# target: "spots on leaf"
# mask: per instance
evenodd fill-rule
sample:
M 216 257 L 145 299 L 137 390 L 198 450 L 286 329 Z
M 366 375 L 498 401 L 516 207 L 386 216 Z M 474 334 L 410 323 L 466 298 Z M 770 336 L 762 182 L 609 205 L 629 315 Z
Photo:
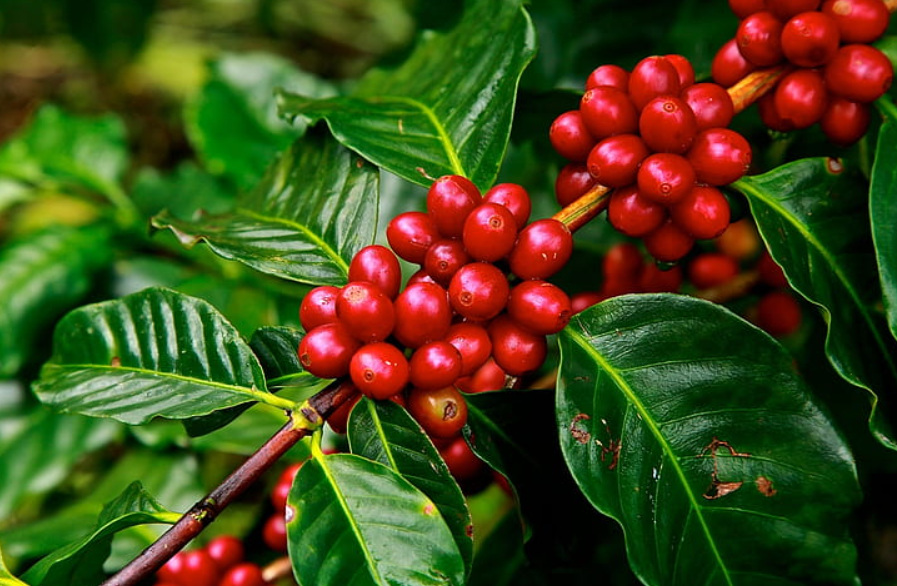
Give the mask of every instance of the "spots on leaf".
M 743 481 L 721 481 L 719 477 L 718 460 L 720 450 L 727 452 L 730 457 L 741 457 L 746 458 L 752 455 L 746 452 L 739 452 L 729 443 L 723 440 L 713 437 L 710 443 L 702 449 L 701 453 L 696 457 L 710 457 L 712 461 L 711 483 L 707 490 L 702 495 L 705 499 L 714 500 L 735 492 L 743 485 Z
M 115 356 L 111 358 L 110 364 L 111 366 L 116 368 L 121 367 L 122 363 L 120 357 L 116 356 Z
M 587 430 L 583 429 L 578 426 L 579 422 L 583 420 L 589 420 L 590 416 L 584 413 L 578 413 L 573 419 L 570 426 L 570 430 L 571 434 L 576 441 L 581 444 L 587 444 L 591 438 L 591 434 Z
M 717 499 L 732 493 L 740 489 L 743 484 L 741 481 L 729 482 L 722 482 L 717 478 L 713 478 L 709 487 L 702 495 L 705 499 L 712 500 Z
M 758 491 L 762 494 L 767 497 L 771 497 L 777 494 L 777 490 L 773 486 L 772 481 L 764 476 L 761 475 L 757 477 L 755 481 L 755 485 Z

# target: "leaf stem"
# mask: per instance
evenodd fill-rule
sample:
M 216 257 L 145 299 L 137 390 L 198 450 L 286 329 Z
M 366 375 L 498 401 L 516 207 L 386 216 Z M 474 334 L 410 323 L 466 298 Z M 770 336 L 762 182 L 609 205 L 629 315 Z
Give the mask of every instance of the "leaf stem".
M 228 506 L 292 447 L 300 440 L 321 427 L 326 419 L 357 392 L 354 386 L 341 379 L 335 381 L 303 403 L 297 411 L 291 414 L 291 419 L 240 466 L 205 497 L 194 505 L 164 534 L 121 570 L 104 582 L 102 586 L 131 586 L 143 582 L 155 572 L 170 558 L 200 533 Z
M 553 215 L 552 218 L 565 224 L 570 231 L 574 232 L 583 226 L 605 209 L 610 198 L 611 189 L 600 184 L 596 184 L 576 200 Z

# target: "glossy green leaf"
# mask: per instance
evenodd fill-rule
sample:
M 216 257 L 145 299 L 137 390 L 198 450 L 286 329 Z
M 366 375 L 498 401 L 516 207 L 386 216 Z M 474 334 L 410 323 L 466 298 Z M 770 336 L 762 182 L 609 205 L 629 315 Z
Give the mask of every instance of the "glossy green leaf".
M 897 167 L 890 156 L 897 148 L 897 120 L 889 119 L 881 128 L 878 139 L 875 162 L 872 171 L 869 200 L 872 231 L 877 258 L 887 318 L 892 335 L 897 336 L 897 202 L 894 195 L 897 190 Z
M 29 586 L 17 578 L 9 571 L 5 564 L 3 559 L 2 550 L 0 550 L 0 586 Z
M 468 0 L 461 21 L 448 32 L 429 31 L 422 35 L 412 53 L 397 69 L 373 69 L 362 79 L 351 95 L 323 100 L 282 92 L 280 107 L 282 113 L 291 118 L 325 119 L 336 137 L 343 143 L 378 165 L 412 182 L 427 186 L 435 178 L 448 173 L 467 176 L 482 189 L 490 188 L 497 176 L 508 141 L 519 79 L 535 52 L 535 32 L 528 15 L 517 1 Z
M 167 175 L 151 167 L 142 168 L 138 175 L 131 192 L 131 196 L 139 210 L 148 217 L 167 209 L 173 216 L 188 220 L 201 210 L 211 214 L 223 213 L 232 209 L 236 199 L 236 190 L 225 181 L 200 168 L 192 162 L 184 162 Z
M 83 307 L 70 313 L 58 324 L 53 340 L 53 356 L 42 368 L 40 378 L 34 385 L 35 392 L 43 402 L 59 410 L 113 418 L 129 424 L 141 424 L 156 416 L 179 419 L 194 417 L 250 401 L 260 401 L 288 408 L 293 404 L 266 392 L 262 369 L 249 347 L 232 326 L 207 302 L 163 288 L 152 288 L 123 298 Z
M 193 147 L 197 150 L 207 169 L 216 174 L 228 177 L 244 190 L 251 189 L 261 177 L 272 159 L 304 131 L 304 126 L 292 127 L 277 116 L 274 91 L 280 88 L 316 97 L 326 97 L 336 93 L 331 84 L 298 69 L 286 59 L 267 53 L 246 53 L 242 54 L 224 54 L 209 64 L 209 80 L 188 104 L 185 115 L 186 128 Z
M 897 450 L 893 428 L 896 421 L 893 403 L 888 397 L 897 384 L 897 346 L 875 307 L 881 301 L 881 291 L 869 227 L 868 204 L 865 192 L 854 183 L 839 161 L 819 158 L 800 160 L 759 176 L 745 177 L 732 185 L 747 196 L 754 218 L 772 256 L 783 269 L 792 287 L 805 297 L 821 307 L 829 329 L 825 344 L 828 358 L 842 377 L 871 393 L 873 406 L 870 427 L 879 440 Z
M 279 326 L 261 327 L 254 332 L 249 344 L 261 363 L 268 381 L 269 386 L 277 385 L 286 386 L 309 386 L 320 383 L 320 379 L 305 371 L 298 359 L 297 349 L 304 334 L 302 329 Z
M 287 525 L 288 544 L 295 577 L 302 586 L 385 585 L 456 585 L 464 582 L 464 565 L 450 530 L 433 502 L 391 468 L 355 455 L 343 454 L 324 456 L 319 453 L 303 465 L 296 477 L 288 498 Z
M 673 295 L 634 295 L 610 299 L 574 317 L 560 336 L 562 359 L 558 383 L 557 420 L 564 456 L 580 488 L 598 510 L 617 520 L 624 529 L 630 566 L 645 584 L 856 584 L 856 551 L 848 533 L 847 517 L 860 498 L 853 456 L 827 415 L 820 410 L 792 366 L 791 356 L 771 337 L 720 306 L 692 298 Z
M 391 401 L 377 401 L 363 398 L 350 415 L 348 434 L 351 452 L 388 466 L 400 474 L 435 503 L 450 529 L 468 571 L 472 560 L 473 550 L 473 528 L 470 513 L 463 495 L 445 463 L 418 423 L 399 405 Z
M 102 227 L 72 228 L 55 226 L 23 238 L 0 249 L 0 352 L 0 377 L 8 377 L 16 373 L 28 358 L 38 337 L 46 331 L 60 315 L 80 301 L 91 288 L 94 274 L 111 260 L 108 231 Z
M 170 228 L 187 247 L 204 240 L 214 252 L 225 258 L 239 261 L 262 272 L 311 284 L 345 284 L 350 260 L 356 251 L 373 242 L 377 221 L 377 195 L 379 176 L 375 168 L 343 147 L 326 133 L 310 132 L 284 152 L 255 190 L 240 199 L 234 212 L 218 216 L 203 216 L 192 221 L 181 220 L 165 212 L 152 219 L 155 228 Z
M 45 557 L 26 572 L 22 577 L 33 586 L 68 584 L 97 584 L 105 577 L 101 566 L 109 554 L 112 538 L 116 532 L 136 525 L 160 523 L 171 524 L 177 521 L 179 515 L 166 510 L 150 495 L 145 491 L 139 482 L 134 482 L 117 498 L 106 505 L 100 514 L 94 531 L 88 536 Z

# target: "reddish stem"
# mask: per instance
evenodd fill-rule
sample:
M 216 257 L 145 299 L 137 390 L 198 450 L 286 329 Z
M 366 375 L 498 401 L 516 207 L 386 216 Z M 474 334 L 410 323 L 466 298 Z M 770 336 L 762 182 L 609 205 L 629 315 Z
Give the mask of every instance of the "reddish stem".
M 169 559 L 195 537 L 267 470 L 287 451 L 300 440 L 318 429 L 335 410 L 357 393 L 355 387 L 338 379 L 311 398 L 291 417 L 291 421 L 287 423 L 218 486 L 183 515 L 171 528 L 120 571 L 104 582 L 102 586 L 128 586 L 138 584 L 154 573 Z
M 771 90 L 786 73 L 792 70 L 792 66 L 785 64 L 758 70 L 751 72 L 734 85 L 726 90 L 732 99 L 735 113 L 740 113 Z
M 552 218 L 565 224 L 570 231 L 574 232 L 590 221 L 606 208 L 611 194 L 611 189 L 600 184 L 596 184 L 582 196 L 553 215 Z

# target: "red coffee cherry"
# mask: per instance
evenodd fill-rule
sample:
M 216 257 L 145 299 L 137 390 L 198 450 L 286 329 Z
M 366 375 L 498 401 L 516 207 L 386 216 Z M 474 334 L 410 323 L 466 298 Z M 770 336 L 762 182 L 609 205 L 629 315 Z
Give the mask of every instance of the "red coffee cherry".
M 756 267 L 760 277 L 761 282 L 772 287 L 780 288 L 784 288 L 789 286 L 787 278 L 780 265 L 776 263 L 768 252 L 764 250 L 757 262 Z
M 695 82 L 695 71 L 690 61 L 682 55 L 676 54 L 668 54 L 663 56 L 669 63 L 673 65 L 677 72 L 679 79 L 680 92 Z
M 179 584 L 188 584 L 198 586 L 217 586 L 219 575 L 219 570 L 213 559 L 209 555 L 205 549 L 197 549 L 195 550 L 177 552 L 157 573 L 161 579 Z
M 810 11 L 816 11 L 819 6 L 821 0 L 765 0 L 766 10 L 770 11 L 775 17 L 784 22 L 798 14 Z
M 547 342 L 545 336 L 533 333 L 522 327 L 506 314 L 496 317 L 489 325 L 488 329 L 493 345 L 493 359 L 508 375 L 519 376 L 537 369 L 542 366 L 547 355 Z
M 580 108 L 583 122 L 595 141 L 617 134 L 636 133 L 638 126 L 638 110 L 628 94 L 618 89 L 607 86 L 602 86 L 587 90 L 581 99 Z M 589 154 L 587 150 L 582 158 L 576 161 L 585 161 Z
M 625 92 L 628 91 L 629 72 L 620 66 L 610 64 L 606 64 L 598 67 L 591 72 L 586 81 L 585 86 L 586 90 L 602 86 L 610 86 Z
M 549 130 L 549 139 L 556 152 L 566 159 L 577 162 L 584 162 L 595 141 L 584 123 L 583 116 L 578 109 L 560 114 L 553 122 Z
M 428 435 L 435 438 L 446 439 L 457 436 L 467 420 L 468 412 L 466 400 L 454 386 L 448 386 L 438 389 L 421 389 L 415 388 L 410 391 L 407 398 L 407 409 Z
M 696 121 L 696 132 L 704 129 L 716 127 L 727 127 L 734 116 L 734 106 L 731 98 L 726 90 L 720 85 L 716 83 L 700 83 L 687 87 L 680 95 L 681 99 L 686 103 L 693 113 Z
M 503 390 L 506 386 L 507 373 L 496 364 L 493 358 L 491 357 L 478 368 L 474 372 L 471 376 L 462 377 L 457 381 L 456 386 L 465 393 L 474 393 Z
M 635 182 L 637 170 L 643 159 L 649 155 L 649 150 L 642 138 L 634 134 L 621 134 L 606 138 L 595 145 L 588 157 L 587 164 L 589 172 L 597 182 L 608 187 L 623 187 Z
M 268 547 L 277 552 L 287 552 L 287 540 L 285 518 L 284 513 L 275 513 L 269 517 L 263 526 L 262 531 L 263 540 Z
M 303 328 L 308 332 L 319 325 L 336 321 L 336 299 L 339 294 L 340 289 L 334 286 L 320 286 L 314 288 L 307 293 L 300 304 L 299 315 L 300 322 Z
M 739 265 L 735 259 L 724 254 L 711 252 L 695 256 L 688 264 L 688 275 L 691 282 L 696 288 L 701 289 L 716 287 L 729 281 L 739 273 Z
M 691 148 L 686 155 L 694 170 L 695 177 L 698 182 L 716 186 L 726 185 L 743 176 L 750 167 L 752 156 L 750 145 L 744 137 L 735 131 L 725 128 L 715 128 L 702 131 L 697 134 Z
M 495 185 L 484 194 L 483 201 L 502 205 L 510 211 L 515 219 L 518 230 L 523 228 L 528 222 L 532 206 L 530 197 L 527 191 L 521 186 L 515 183 L 503 183 Z
M 714 238 L 722 234 L 729 225 L 730 213 L 728 202 L 725 197 L 717 188 L 710 186 L 697 185 L 670 209 L 671 218 L 676 225 L 691 236 L 698 239 L 705 239 Z
M 205 549 L 208 554 L 220 571 L 225 571 L 241 562 L 244 557 L 244 547 L 242 541 L 234 536 L 230 535 L 222 535 L 214 538 L 206 545 Z
M 675 262 L 685 256 L 692 249 L 695 239 L 671 221 L 668 221 L 660 227 L 643 238 L 645 246 L 650 254 L 656 259 L 663 262 Z
M 681 266 L 677 265 L 663 270 L 654 263 L 647 263 L 639 277 L 638 290 L 645 293 L 658 293 L 667 292 L 674 293 L 680 290 L 682 282 L 682 273 Z
M 372 245 L 362 248 L 353 258 L 348 269 L 348 281 L 365 281 L 375 284 L 389 299 L 394 299 L 400 290 L 402 277 L 400 264 L 394 253 L 389 249 L 380 245 Z
M 453 276 L 461 267 L 470 262 L 470 257 L 464 245 L 460 240 L 452 239 L 442 239 L 433 244 L 428 250 L 425 256 L 423 266 L 427 274 L 437 283 L 443 286 L 447 286 Z
M 640 61 L 633 69 L 630 74 L 628 89 L 630 98 L 638 110 L 642 109 L 653 99 L 660 96 L 668 95 L 677 96 L 681 88 L 679 73 L 674 65 L 663 56 L 650 56 Z
M 735 36 L 739 50 L 746 60 L 756 66 L 763 67 L 775 65 L 783 59 L 783 54 L 781 44 L 781 38 L 783 23 L 769 12 L 763 11 L 747 16 L 739 25 Z
M 404 389 L 409 380 L 409 364 L 402 351 L 391 344 L 384 342 L 375 342 L 361 347 L 353 356 L 351 360 L 349 373 L 353 383 L 361 393 L 368 397 L 376 399 L 387 399 Z
M 406 283 L 406 288 L 414 284 L 422 282 L 432 284 L 438 284 L 432 277 L 431 278 L 424 267 L 413 273 L 408 279 Z M 460 246 L 463 248 L 463 245 Z
M 468 481 L 476 478 L 486 470 L 486 465 L 470 448 L 466 441 L 463 437 L 458 437 L 453 440 L 445 447 L 439 450 L 441 456 L 448 467 L 451 474 L 458 481 Z
M 461 374 L 462 360 L 460 353 L 453 345 L 445 341 L 433 341 L 422 345 L 414 351 L 409 362 L 410 381 L 413 387 L 424 389 L 433 389 L 452 385 Z
M 820 120 L 827 106 L 828 94 L 822 75 L 814 69 L 799 69 L 785 75 L 777 85 L 774 94 L 774 100 L 776 111 L 783 122 L 797 129 L 807 128 Z
M 659 227 L 667 219 L 667 212 L 666 207 L 640 195 L 637 186 L 630 186 L 615 190 L 610 197 L 607 213 L 608 220 L 617 231 L 632 237 L 641 237 Z
M 336 312 L 339 319 L 353 337 L 362 342 L 370 342 L 383 340 L 392 333 L 395 323 L 395 314 L 392 301 L 375 285 L 369 282 L 350 282 L 341 289 L 336 301 Z
M 794 126 L 780 115 L 775 104 L 775 97 L 774 92 L 763 95 L 757 102 L 758 112 L 763 123 L 770 129 L 779 132 L 789 132 L 794 130 Z
M 722 253 L 739 261 L 753 259 L 760 249 L 761 243 L 758 231 L 750 218 L 744 218 L 730 224 L 723 233 L 715 241 L 715 247 Z
M 464 223 L 462 239 L 465 248 L 471 258 L 481 261 L 492 262 L 502 259 L 510 252 L 516 242 L 517 232 L 517 223 L 512 213 L 505 206 L 495 203 L 486 202 L 479 205 L 470 212 Z
M 264 579 L 262 569 L 256 564 L 248 562 L 238 565 L 228 570 L 217 586 L 267 586 L 268 582 Z
M 399 294 L 394 303 L 396 318 L 396 325 L 393 332 L 394 337 L 402 344 L 409 348 L 416 348 L 429 341 L 441 339 L 448 331 L 451 321 L 452 314 L 446 290 L 435 283 L 418 282 L 408 286 Z
M 840 41 L 840 34 L 835 20 L 823 13 L 814 11 L 797 14 L 786 23 L 783 29 L 781 38 L 782 50 L 786 58 L 791 62 L 802 67 L 818 67 L 828 62 L 837 51 Z
M 843 45 L 825 67 L 824 75 L 827 88 L 832 93 L 853 101 L 866 103 L 874 101 L 883 95 L 891 85 L 893 78 L 893 68 L 889 59 L 880 51 L 874 47 L 862 44 Z
M 533 221 L 519 233 L 517 241 L 508 258 L 511 271 L 518 277 L 522 279 L 546 279 L 554 274 L 564 266 L 571 256 L 573 247 L 572 235 L 569 229 L 560 221 L 550 218 Z
M 841 41 L 846 44 L 855 43 L 872 43 L 883 35 L 888 26 L 890 15 L 884 2 L 880 0 L 826 0 L 821 7 L 821 12 L 833 18 L 839 30 Z
M 583 163 L 570 163 L 561 168 L 555 180 L 555 193 L 557 202 L 561 207 L 565 207 L 575 201 L 593 187 L 597 182 Z
M 768 293 L 761 298 L 757 304 L 756 309 L 757 325 L 775 337 L 782 337 L 792 334 L 800 327 L 802 316 L 800 305 L 792 295 L 783 290 L 777 290 Z
M 507 306 L 508 315 L 519 325 L 536 334 L 543 335 L 550 335 L 558 332 L 566 326 L 572 315 L 572 309 L 570 299 L 564 291 L 551 283 L 540 280 L 528 280 L 520 283 L 511 290 Z
M 659 204 L 669 206 L 679 201 L 691 190 L 695 182 L 695 172 L 691 164 L 685 157 L 670 153 L 655 153 L 645 159 L 639 169 L 637 176 L 638 190 L 641 196 Z
M 302 461 L 298 463 L 294 463 L 289 466 L 282 472 L 270 494 L 270 499 L 276 511 L 280 511 L 285 509 L 288 496 L 290 490 L 295 476 L 302 465 Z
M 602 272 L 605 279 L 635 283 L 644 266 L 642 255 L 634 244 L 626 242 L 616 244 L 609 248 L 602 260 Z
M 444 339 L 457 350 L 461 358 L 461 376 L 471 375 L 490 358 L 492 349 L 491 341 L 485 328 L 473 323 L 462 322 L 451 325 Z
M 726 88 L 733 86 L 739 81 L 756 68 L 754 64 L 748 61 L 739 50 L 737 38 L 733 38 L 728 41 L 717 51 L 711 64 L 711 76 L 715 82 Z
M 694 114 L 686 102 L 674 96 L 661 96 L 652 100 L 645 105 L 641 112 L 639 122 L 639 130 L 642 138 L 647 146 L 653 151 L 680 154 L 685 152 L 691 144 L 697 131 L 697 122 Z
M 480 262 L 475 262 L 464 266 L 454 275 L 448 289 L 450 304 L 455 311 L 466 318 L 479 321 L 491 319 L 504 309 L 509 295 L 509 287 L 507 279 L 504 273 L 492 264 Z
M 406 261 L 418 264 L 422 263 L 427 250 L 434 242 L 441 238 L 435 223 L 430 216 L 422 212 L 413 211 L 402 213 L 394 217 L 389 223 L 386 230 L 386 235 L 390 246 L 397 255 Z
M 859 140 L 867 132 L 870 121 L 870 106 L 867 104 L 855 102 L 836 96 L 832 96 L 820 121 L 820 127 L 830 142 L 840 146 L 848 146 Z
M 448 175 L 439 178 L 431 185 L 428 191 L 426 204 L 428 213 L 434 222 L 440 234 L 446 237 L 460 237 L 462 234 L 464 222 L 468 214 L 482 201 L 482 197 L 476 186 L 467 178 L 457 175 Z
M 571 307 L 574 315 L 600 302 L 604 299 L 602 295 L 594 291 L 584 291 L 575 293 L 571 297 Z
M 741 20 L 754 13 L 765 10 L 765 0 L 728 0 L 728 4 L 735 15 Z
M 349 363 L 354 353 L 361 345 L 359 341 L 353 337 L 345 326 L 338 322 L 319 325 L 305 334 L 299 344 L 297 353 L 300 362 L 307 371 L 318 378 L 338 378 L 347 374 L 349 370 Z

